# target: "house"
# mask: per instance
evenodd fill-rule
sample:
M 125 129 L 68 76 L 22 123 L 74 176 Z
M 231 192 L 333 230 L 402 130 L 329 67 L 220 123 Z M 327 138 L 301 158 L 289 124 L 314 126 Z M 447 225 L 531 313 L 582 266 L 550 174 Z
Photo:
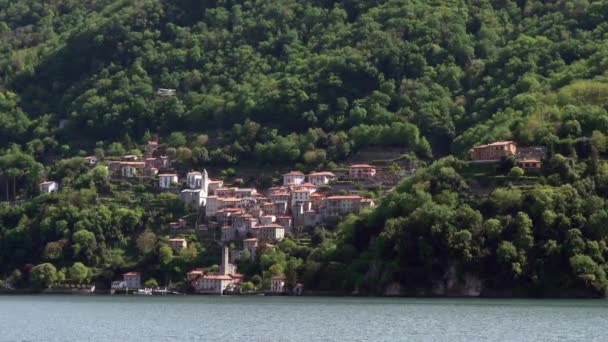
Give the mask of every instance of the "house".
M 197 268 L 187 273 L 187 281 L 191 282 L 203 276 L 204 274 L 204 270 L 200 268 Z
M 299 202 L 305 202 L 310 200 L 310 196 L 311 192 L 310 191 L 305 189 L 300 189 L 302 190 L 296 190 L 292 192 L 291 204 L 293 205 Z
M 252 197 L 257 194 L 257 190 L 256 189 L 248 188 L 236 188 L 234 194 L 236 198 L 245 198 Z
M 121 162 L 121 175 L 124 177 L 130 178 L 137 177 L 141 175 L 143 175 L 146 164 L 145 162 L 129 161 L 124 161 L 126 162 Z
M 317 186 L 320 186 L 325 185 L 337 178 L 336 177 L 332 172 L 323 171 L 321 172 L 316 172 L 310 173 L 307 177 L 309 182 Z
M 222 187 L 223 185 L 223 181 L 219 180 L 210 180 L 208 186 L 208 194 L 210 195 L 215 194 L 215 190 Z
M 271 287 L 270 291 L 273 293 L 283 293 L 285 292 L 286 278 L 285 276 L 273 276 L 271 279 Z
M 517 163 L 526 171 L 537 171 L 541 170 L 542 166 L 542 162 L 540 159 L 532 158 L 522 158 L 524 159 L 519 159 Z
M 370 165 L 366 164 L 354 164 L 356 165 L 351 165 L 349 169 L 349 178 L 355 180 L 362 180 L 369 179 L 373 178 L 376 174 L 376 168 Z
M 59 189 L 58 183 L 54 181 L 46 181 L 39 184 L 39 189 L 41 193 L 48 193 L 57 192 Z
M 285 235 L 285 229 L 281 226 L 277 224 L 271 224 L 267 225 L 260 225 L 252 228 L 252 230 L 257 231 L 253 234 L 259 239 L 277 241 L 279 241 L 283 239 Z
M 159 187 L 162 189 L 169 189 L 174 187 L 178 182 L 178 178 L 177 174 L 159 174 Z
M 260 224 L 263 225 L 268 225 L 273 224 L 276 220 L 276 216 L 272 215 L 262 215 L 264 216 L 260 216 Z
M 97 157 L 93 156 L 88 156 L 84 158 L 85 162 L 85 165 L 92 166 L 94 166 L 98 161 Z
M 137 272 L 129 272 L 124 274 L 123 275 L 123 280 L 126 284 L 126 288 L 134 289 L 141 288 L 141 273 Z
M 159 88 L 158 87 L 156 94 L 161 97 L 166 97 L 175 96 L 176 92 L 176 90 L 175 89 Z
M 181 238 L 171 238 L 170 240 L 169 238 L 169 243 L 170 247 L 176 251 L 180 251 L 182 249 L 187 248 L 187 242 L 185 239 Z
M 489 144 L 477 146 L 473 148 L 472 157 L 472 161 L 497 161 L 504 157 L 515 155 L 517 151 L 517 147 L 514 141 L 499 141 Z
M 195 283 L 194 287 L 198 293 L 215 294 L 222 294 L 234 283 L 234 279 L 228 275 L 204 275 L 200 280 Z
M 216 189 L 215 188 L 214 195 L 220 198 L 236 197 L 236 188 L 225 188 L 221 187 Z
M 302 172 L 298 171 L 292 171 L 283 175 L 283 184 L 285 185 L 296 184 L 300 184 L 304 182 L 306 178 L 306 177 Z
M 351 213 L 357 213 L 360 208 L 360 203 L 365 199 L 360 196 L 356 195 L 346 195 L 344 196 L 331 196 L 326 198 L 325 202 L 323 207 L 321 208 L 325 217 L 331 216 L 335 216 L 344 215 Z

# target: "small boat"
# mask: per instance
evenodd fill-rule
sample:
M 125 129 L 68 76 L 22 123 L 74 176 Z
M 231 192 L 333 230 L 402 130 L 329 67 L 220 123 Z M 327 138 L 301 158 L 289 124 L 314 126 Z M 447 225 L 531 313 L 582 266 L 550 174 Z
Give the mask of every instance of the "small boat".
M 152 289 L 144 288 L 146 289 L 139 289 L 135 292 L 132 294 L 137 295 L 153 295 L 153 293 Z

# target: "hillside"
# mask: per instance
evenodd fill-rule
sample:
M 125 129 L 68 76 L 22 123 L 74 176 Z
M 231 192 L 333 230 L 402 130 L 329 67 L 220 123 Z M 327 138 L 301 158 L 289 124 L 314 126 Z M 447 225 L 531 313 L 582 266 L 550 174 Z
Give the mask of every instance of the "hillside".
M 363 148 L 410 150 L 422 165 L 446 157 L 422 173 L 425 181 L 407 180 L 373 212 L 350 218 L 337 228 L 319 227 L 301 239 L 290 240 L 276 253 L 255 265 L 242 265 L 248 275 L 264 274 L 275 264 L 294 270 L 309 288 L 332 290 L 340 283 L 343 289 L 380 293 L 394 281 L 411 290 L 431 287 L 448 272 L 479 276 L 489 289 L 517 288 L 528 296 L 581 290 L 599 294 L 606 289 L 606 235 L 600 223 L 607 207 L 605 183 L 608 124 L 607 33 L 608 1 L 375 0 L 371 1 L 219 0 L 215 1 L 125 0 L 0 0 L 0 201 L 11 202 L 0 205 L 0 277 L 18 270 L 27 274 L 33 265 L 51 261 L 59 268 L 85 263 L 95 279 L 111 280 L 117 272 L 138 266 L 160 278 L 180 280 L 189 268 L 217 260 L 217 249 L 198 240 L 185 255 L 169 256 L 160 252 L 169 223 L 188 213 L 173 194 L 157 192 L 150 183 L 126 184 L 114 181 L 102 168 L 84 168 L 82 157 L 92 155 L 108 160 L 128 154 L 141 155 L 147 140 L 157 139 L 165 145 L 179 172 L 207 167 L 226 178 L 239 174 L 239 168 L 264 170 L 264 179 L 254 183 L 270 184 L 280 171 L 292 168 L 306 171 L 338 168 Z M 539 175 L 509 179 L 507 168 L 477 178 L 461 164 L 473 146 L 509 138 L 522 146 L 543 145 L 549 152 Z M 38 183 L 46 178 L 61 181 L 62 193 L 39 196 Z M 175 96 L 158 96 L 158 88 L 175 89 Z M 382 282 L 367 285 L 371 273 L 382 277 Z M 508 208 L 491 201 L 507 200 L 491 196 L 508 197 Z M 518 235 L 520 231 L 532 234 L 533 243 Z M 555 260 L 539 256 L 550 248 Z M 543 210 L 531 205 L 543 197 Z M 442 221 L 423 210 L 442 213 Z M 566 281 L 554 274 L 567 270 Z M 467 211 L 473 218 L 460 218 Z M 348 269 L 349 275 L 334 271 Z

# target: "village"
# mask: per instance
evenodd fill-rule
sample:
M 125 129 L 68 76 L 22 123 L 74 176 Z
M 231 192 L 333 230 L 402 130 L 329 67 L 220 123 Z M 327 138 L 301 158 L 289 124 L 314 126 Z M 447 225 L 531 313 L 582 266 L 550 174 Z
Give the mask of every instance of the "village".
M 196 268 L 189 271 L 184 281 L 189 284 L 196 294 L 240 294 L 244 276 L 237 271 L 237 263 L 244 258 L 252 260 L 263 250 L 271 248 L 288 236 L 293 236 L 304 229 L 321 225 L 335 225 L 346 215 L 375 207 L 374 200 L 361 194 L 358 187 L 346 188 L 340 185 L 346 180 L 351 184 L 372 184 L 378 181 L 379 168 L 369 164 L 351 164 L 346 171 L 338 172 L 321 170 L 307 173 L 292 170 L 283 174 L 281 183 L 262 190 L 251 187 L 241 187 L 242 179 L 228 185 L 222 180 L 210 178 L 207 170 L 189 171 L 181 175 L 172 168 L 173 161 L 165 155 L 158 142 L 150 141 L 146 146 L 143 160 L 134 155 L 125 155 L 119 160 L 107 160 L 105 165 L 114 177 L 124 180 L 136 180 L 143 177 L 156 179 L 158 191 L 178 193 L 180 201 L 193 213 L 194 220 L 185 218 L 169 224 L 171 233 L 168 240 L 171 248 L 176 252 L 188 247 L 187 234 L 213 232 L 213 241 L 221 247 L 221 258 L 218 269 Z M 546 151 L 543 147 L 518 147 L 514 141 L 500 141 L 474 147 L 470 154 L 470 164 L 487 164 L 498 163 L 507 158 L 514 158 L 519 166 L 527 172 L 540 171 Z M 111 286 L 112 292 L 133 292 L 137 294 L 153 294 L 152 290 L 143 288 L 143 274 L 135 270 L 124 273 L 121 280 L 114 281 Z M 280 274 L 273 276 L 264 292 L 268 294 L 303 294 L 303 285 L 293 281 L 288 286 L 285 275 Z M 40 184 L 40 193 L 58 192 L 59 184 L 51 179 Z M 101 162 L 95 156 L 85 157 L 87 165 L 94 166 Z M 396 181 L 414 171 L 410 170 Z

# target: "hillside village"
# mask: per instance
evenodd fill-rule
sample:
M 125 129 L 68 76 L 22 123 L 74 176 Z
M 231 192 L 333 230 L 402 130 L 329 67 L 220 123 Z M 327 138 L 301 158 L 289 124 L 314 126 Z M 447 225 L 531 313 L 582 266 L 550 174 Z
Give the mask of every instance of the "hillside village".
M 281 183 L 266 189 L 259 189 L 225 184 L 223 180 L 212 179 L 206 169 L 179 174 L 174 167 L 174 160 L 168 157 L 162 145 L 155 141 L 149 141 L 141 158 L 135 155 L 125 155 L 119 160 L 102 160 L 94 156 L 84 157 L 85 164 L 90 167 L 103 166 L 109 171 L 112 178 L 117 181 L 138 182 L 155 178 L 157 191 L 178 194 L 180 201 L 194 214 L 169 224 L 171 235 L 168 240 L 171 247 L 177 253 L 188 246 L 187 234 L 212 234 L 214 243 L 222 245 L 222 258 L 218 272 L 209 272 L 200 268 L 188 272 L 186 280 L 197 293 L 223 293 L 228 290 L 233 291 L 244 277 L 237 273 L 235 264 L 242 258 L 255 259 L 261 248 L 271 248 L 287 236 L 293 236 L 304 229 L 322 225 L 336 225 L 342 217 L 375 207 L 374 200 L 360 193 L 361 184 L 367 186 L 375 184 L 396 184 L 395 176 L 382 178 L 377 167 L 367 164 L 352 164 L 342 172 L 314 171 L 307 173 L 292 170 L 282 175 Z M 138 289 L 142 287 L 142 274 L 136 271 L 124 273 L 123 278 L 112 283 L 112 290 Z M 58 192 L 61 186 L 57 181 L 47 180 L 39 184 L 40 193 Z M 274 292 L 285 292 L 283 276 L 274 276 L 271 286 Z M 242 180 L 237 179 L 236 184 L 242 184 Z M 229 249 L 229 245 L 239 247 Z
M 237 263 L 242 259 L 254 260 L 260 253 L 260 249 L 272 248 L 287 236 L 294 236 L 304 229 L 318 226 L 337 224 L 341 217 L 375 207 L 374 200 L 361 194 L 357 187 L 344 187 L 343 184 L 395 184 L 403 177 L 416 171 L 411 169 L 387 180 L 378 176 L 380 172 L 378 167 L 368 164 L 353 164 L 341 172 L 323 171 L 312 171 L 308 173 L 293 170 L 282 174 L 281 183 L 265 189 L 238 186 L 244 183 L 239 178 L 232 186 L 219 179 L 212 179 L 206 169 L 179 174 L 173 166 L 174 160 L 168 157 L 162 145 L 155 141 L 148 141 L 143 158 L 133 155 L 125 155 L 119 160 L 102 161 L 93 156 L 84 158 L 86 164 L 92 167 L 101 164 L 105 165 L 113 178 L 125 181 L 136 181 L 143 178 L 155 179 L 158 191 L 176 193 L 181 201 L 194 215 L 169 223 L 171 235 L 168 241 L 172 249 L 177 252 L 188 247 L 188 241 L 184 236 L 191 234 L 211 234 L 214 242 L 222 246 L 219 270 L 197 268 L 188 272 L 185 280 L 195 292 L 205 294 L 218 294 L 239 292 L 245 276 L 237 272 Z M 518 147 L 514 141 L 498 141 L 493 143 L 476 146 L 470 151 L 470 164 L 497 164 L 510 157 L 527 173 L 533 174 L 540 171 L 546 152 L 545 147 Z M 123 279 L 112 283 L 113 291 L 142 288 L 142 273 L 135 271 L 124 273 Z M 302 284 L 295 288 L 286 288 L 284 274 L 271 277 L 270 287 L 271 293 L 302 292 Z M 56 181 L 48 180 L 40 183 L 40 193 L 47 193 L 59 191 L 60 186 Z

